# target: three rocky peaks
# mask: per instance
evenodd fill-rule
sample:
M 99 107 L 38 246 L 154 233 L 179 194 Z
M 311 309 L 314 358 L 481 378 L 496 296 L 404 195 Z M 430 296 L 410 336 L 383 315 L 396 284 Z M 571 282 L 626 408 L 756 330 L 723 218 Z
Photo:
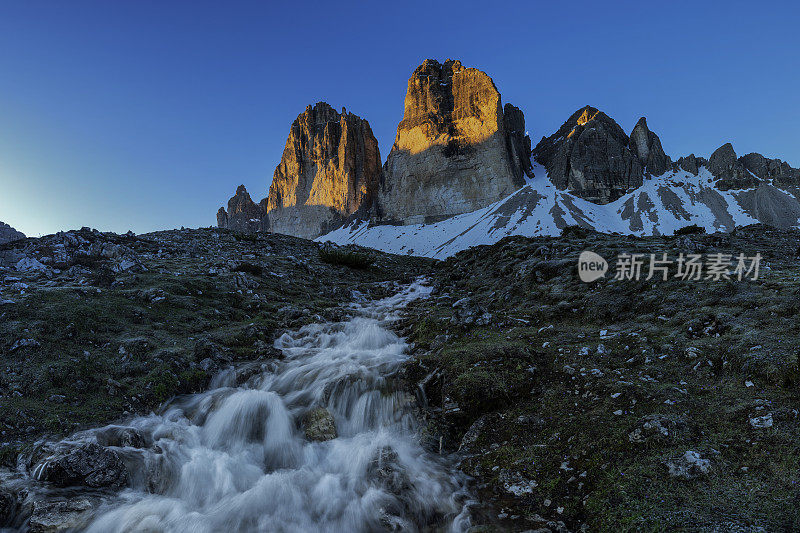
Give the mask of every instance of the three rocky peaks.
M 509 103 L 503 105 L 499 91 L 488 74 L 450 59 L 442 63 L 429 58 L 414 71 L 408 82 L 403 120 L 399 123 L 394 143 L 383 167 L 377 142 L 367 121 L 343 108 L 341 114 L 323 101 L 306 108 L 292 124 L 281 160 L 276 168 L 267 198 L 255 204 L 243 185 L 217 215 L 218 226 L 242 232 L 271 231 L 312 239 L 336 229 L 352 218 L 367 219 L 377 224 L 409 224 L 434 222 L 494 204 L 525 185 L 525 177 L 533 178 L 532 160 L 544 167 L 555 186 L 591 202 L 604 205 L 641 186 L 646 178 L 681 169 L 696 175 L 704 165 L 713 175 L 720 190 L 748 188 L 770 180 L 777 185 L 800 185 L 800 171 L 779 160 L 752 153 L 738 158 L 730 144 L 723 145 L 707 160 L 691 154 L 674 162 L 664 152 L 659 137 L 649 129 L 645 117 L 640 118 L 629 136 L 610 116 L 588 105 L 578 110 L 551 136 L 543 138 L 532 151 L 522 111 Z

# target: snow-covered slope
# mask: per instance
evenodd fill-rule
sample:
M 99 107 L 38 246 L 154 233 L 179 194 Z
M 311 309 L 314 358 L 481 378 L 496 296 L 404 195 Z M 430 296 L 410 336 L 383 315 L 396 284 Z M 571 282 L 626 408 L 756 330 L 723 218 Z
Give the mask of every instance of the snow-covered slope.
M 578 225 L 602 232 L 641 235 L 670 235 L 678 228 L 695 224 L 709 231 L 731 231 L 734 227 L 761 222 L 782 227 L 797 227 L 800 222 L 800 195 L 798 190 L 784 190 L 767 183 L 752 189 L 721 191 L 715 188 L 712 174 L 703 166 L 697 176 L 681 170 L 669 172 L 645 181 L 642 186 L 611 203 L 603 205 L 594 204 L 561 190 L 556 189 L 541 166 L 534 166 L 534 176 L 526 185 L 508 197 L 485 208 L 453 217 L 436 223 L 399 226 L 377 225 L 359 221 L 319 237 L 317 241 L 331 241 L 338 244 L 356 244 L 394 253 L 444 258 L 472 246 L 494 243 L 507 236 L 558 235 L 565 226 Z

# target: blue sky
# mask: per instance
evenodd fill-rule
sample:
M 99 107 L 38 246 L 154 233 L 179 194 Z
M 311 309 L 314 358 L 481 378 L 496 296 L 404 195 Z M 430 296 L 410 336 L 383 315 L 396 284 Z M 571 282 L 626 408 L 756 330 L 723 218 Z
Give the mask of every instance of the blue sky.
M 407 78 L 423 58 L 457 58 L 492 75 L 504 99 L 523 109 L 533 141 L 553 132 L 575 109 L 590 103 L 616 119 L 628 133 L 642 114 L 673 158 L 691 152 L 706 156 L 723 142 L 732 142 L 738 154 L 756 151 L 800 165 L 800 70 L 798 66 L 800 9 L 795 2 L 476 2 L 314 2 L 12 1 L 0 1 L 0 219 L 33 236 L 84 225 L 117 232 L 214 225 L 216 211 L 243 182 L 256 200 L 265 196 L 292 121 L 308 104 L 323 100 L 368 119 L 386 158 L 402 115 Z

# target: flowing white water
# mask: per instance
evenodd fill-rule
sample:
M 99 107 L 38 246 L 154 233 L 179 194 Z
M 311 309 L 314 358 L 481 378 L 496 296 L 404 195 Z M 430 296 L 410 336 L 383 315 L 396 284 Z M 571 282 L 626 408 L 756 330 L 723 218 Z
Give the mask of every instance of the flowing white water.
M 275 341 L 286 358 L 241 386 L 223 386 L 173 402 L 162 414 L 136 419 L 130 425 L 142 431 L 153 444 L 146 450 L 123 449 L 126 461 L 134 472 L 133 487 L 122 492 L 119 499 L 104 505 L 88 529 L 92 532 L 162 532 L 275 531 L 279 532 L 421 530 L 463 531 L 469 526 L 464 479 L 448 460 L 428 453 L 416 442 L 416 422 L 410 411 L 411 397 L 394 389 L 387 379 L 405 358 L 406 343 L 385 327 L 407 303 L 430 292 L 422 283 L 414 283 L 394 297 L 353 306 L 355 317 L 345 322 L 308 325 Z M 325 406 L 334 418 L 339 437 L 325 442 L 309 442 L 300 425 L 305 413 Z

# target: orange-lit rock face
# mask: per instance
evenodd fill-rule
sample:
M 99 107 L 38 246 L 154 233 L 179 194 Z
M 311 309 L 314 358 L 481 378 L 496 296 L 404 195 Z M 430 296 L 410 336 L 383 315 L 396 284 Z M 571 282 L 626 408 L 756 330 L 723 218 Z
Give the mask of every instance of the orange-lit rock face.
M 525 142 L 524 119 L 520 110 L 508 105 L 504 112 L 499 93 L 490 77 L 477 69 L 463 67 L 459 61 L 448 60 L 443 65 L 434 60 L 426 60 L 409 79 L 404 108 L 404 117 L 398 126 L 395 142 L 386 164 L 380 202 L 382 219 L 410 223 L 442 218 L 484 207 L 508 195 L 524 183 L 523 174 L 530 171 L 529 140 Z M 510 126 L 506 124 L 506 114 L 513 115 Z
M 339 225 L 347 217 L 363 206 L 370 206 L 380 181 L 381 166 L 378 144 L 367 121 L 345 111 L 341 114 L 322 101 L 299 115 L 291 127 L 280 164 L 276 167 L 266 203 L 271 231 L 309 238 L 315 237 Z

